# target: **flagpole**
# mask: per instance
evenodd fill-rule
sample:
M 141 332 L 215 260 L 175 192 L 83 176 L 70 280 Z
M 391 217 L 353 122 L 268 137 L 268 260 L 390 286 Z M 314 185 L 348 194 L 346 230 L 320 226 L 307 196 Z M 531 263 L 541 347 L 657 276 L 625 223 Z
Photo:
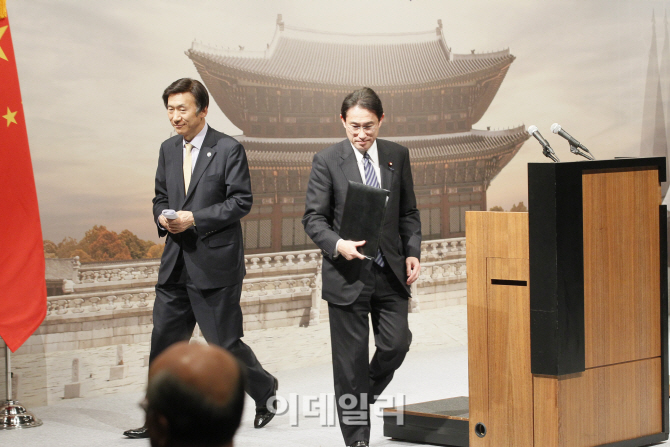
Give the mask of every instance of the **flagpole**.
M 12 387 L 11 380 L 12 376 L 11 371 L 11 362 L 10 351 L 7 345 L 5 343 L 5 356 L 6 378 L 6 401 L 10 401 L 12 394 Z
M 0 430 L 30 428 L 42 425 L 42 421 L 37 418 L 17 401 L 12 400 L 12 388 L 11 353 L 6 343 L 5 344 L 6 387 L 6 399 L 0 409 Z

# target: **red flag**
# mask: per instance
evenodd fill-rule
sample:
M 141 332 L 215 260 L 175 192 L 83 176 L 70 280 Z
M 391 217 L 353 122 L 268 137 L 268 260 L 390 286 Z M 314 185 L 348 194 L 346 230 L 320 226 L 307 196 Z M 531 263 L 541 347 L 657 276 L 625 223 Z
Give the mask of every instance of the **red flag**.
M 5 0 L 0 0 L 0 199 L 3 223 L 0 229 L 0 336 L 12 351 L 16 351 L 40 325 L 46 314 L 46 288 L 43 243 L 37 198 L 16 66 L 9 23 L 4 6 Z

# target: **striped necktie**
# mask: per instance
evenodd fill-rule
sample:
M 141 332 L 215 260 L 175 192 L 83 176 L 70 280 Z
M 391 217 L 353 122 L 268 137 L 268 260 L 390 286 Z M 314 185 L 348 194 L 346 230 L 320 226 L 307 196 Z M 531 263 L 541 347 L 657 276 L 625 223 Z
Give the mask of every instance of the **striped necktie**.
M 186 151 L 186 155 L 184 156 L 183 165 L 184 184 L 185 188 L 185 194 L 187 194 L 190 183 L 192 171 L 192 164 L 191 153 L 193 146 L 190 142 L 185 144 Z
M 373 187 L 380 188 L 380 184 L 378 180 L 368 152 L 366 151 L 363 156 L 363 160 L 365 177 L 365 184 Z M 377 254 L 374 260 L 380 267 L 383 267 L 385 264 L 380 248 L 378 248 Z

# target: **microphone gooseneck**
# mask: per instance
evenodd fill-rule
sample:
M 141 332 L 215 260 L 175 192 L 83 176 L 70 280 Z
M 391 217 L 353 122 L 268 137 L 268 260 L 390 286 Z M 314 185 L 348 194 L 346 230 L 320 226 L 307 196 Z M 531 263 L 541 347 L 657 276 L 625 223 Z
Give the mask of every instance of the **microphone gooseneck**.
M 563 131 L 562 126 L 557 123 L 553 123 L 551 127 L 551 131 L 555 134 L 559 135 L 568 141 L 570 146 L 570 151 L 574 154 L 582 156 L 590 160 L 595 160 L 595 159 L 589 150 L 581 143 L 564 130 Z
M 542 145 L 543 149 L 543 154 L 550 159 L 555 162 L 560 162 L 554 151 L 546 140 L 543 138 L 538 129 L 536 125 L 530 125 L 527 130 L 529 134 L 536 138 L 538 142 Z

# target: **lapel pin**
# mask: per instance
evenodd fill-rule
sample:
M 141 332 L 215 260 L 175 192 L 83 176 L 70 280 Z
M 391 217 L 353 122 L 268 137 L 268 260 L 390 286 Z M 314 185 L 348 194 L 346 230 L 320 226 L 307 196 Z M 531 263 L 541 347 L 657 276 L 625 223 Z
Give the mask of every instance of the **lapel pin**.
M 208 152 L 207 155 L 207 157 L 211 157 L 211 152 Z
M 393 164 L 392 162 L 388 162 L 388 166 L 389 170 L 394 171 Z

